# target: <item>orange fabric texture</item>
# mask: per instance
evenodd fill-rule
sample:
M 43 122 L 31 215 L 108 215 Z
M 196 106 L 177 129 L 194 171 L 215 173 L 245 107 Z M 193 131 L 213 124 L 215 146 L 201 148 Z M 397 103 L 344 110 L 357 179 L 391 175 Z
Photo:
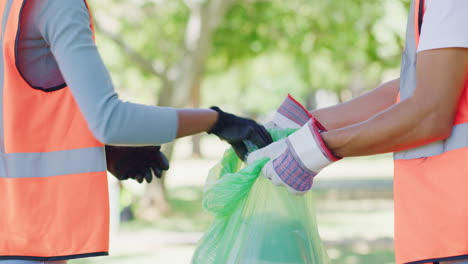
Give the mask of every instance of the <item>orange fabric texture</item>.
M 36 177 L 36 175 L 23 175 L 19 178 L 0 178 L 0 258 L 19 257 L 27 259 L 48 260 L 52 258 L 71 259 L 83 254 L 89 256 L 107 254 L 109 241 L 109 209 L 107 175 L 106 171 L 91 172 L 87 164 L 83 164 L 83 173 L 64 175 L 52 175 L 48 177 Z M 12 155 L 16 153 L 31 153 L 39 155 L 46 152 L 74 150 L 95 147 L 105 147 L 92 134 L 68 87 L 52 92 L 46 92 L 32 88 L 22 77 L 16 67 L 15 49 L 21 11 L 26 0 L 13 0 L 8 18 L 3 41 L 4 67 L 3 100 L 3 118 L 5 155 Z M 2 0 L 0 4 L 0 10 L 4 10 L 7 1 Z M 35 166 L 30 163 L 23 166 Z
M 45 257 L 66 256 L 108 251 L 109 229 L 108 202 L 104 199 L 108 196 L 107 189 L 107 178 L 102 176 L 101 172 L 41 178 L 6 179 L 0 179 L 0 212 L 8 212 L 5 217 L 0 217 L 0 255 Z
M 397 263 L 404 263 L 426 259 L 443 258 L 468 254 L 468 236 L 466 231 L 466 225 L 468 221 L 468 193 L 465 188 L 468 184 L 468 165 L 466 161 L 468 157 L 468 148 L 463 148 L 432 157 L 408 160 L 395 160 L 395 167 L 394 192 L 395 204 L 395 247 Z
M 6 27 L 4 45 L 5 66 L 4 99 L 4 119 L 5 153 L 46 152 L 78 148 L 104 146 L 97 141 L 88 128 L 87 124 L 72 95 L 70 89 L 66 88 L 52 92 L 45 92 L 31 88 L 19 73 L 16 66 L 15 49 L 20 13 L 24 1 L 14 1 Z
M 417 47 L 419 44 L 420 37 L 419 26 L 419 11 L 420 1 L 422 0 L 413 0 L 415 1 L 414 6 L 416 7 L 414 10 L 415 14 L 414 15 L 414 25 L 416 25 L 414 29 L 415 33 L 414 32 L 416 44 Z
M 468 184 L 468 148 L 464 147 L 449 151 L 435 156 L 405 160 L 401 159 L 395 161 L 394 195 L 395 203 L 395 248 L 397 264 L 412 263 L 432 263 L 449 258 L 468 255 L 468 235 L 465 230 L 468 219 L 468 194 L 465 189 Z M 456 114 L 454 125 L 468 124 L 468 84 L 465 88 L 461 96 Z M 419 44 L 419 12 L 420 0 L 415 0 L 414 21 L 415 42 Z
M 454 124 L 454 125 L 465 124 L 463 123 L 468 123 L 468 77 L 466 82 L 464 90 L 462 93 L 457 110 L 455 119 Z

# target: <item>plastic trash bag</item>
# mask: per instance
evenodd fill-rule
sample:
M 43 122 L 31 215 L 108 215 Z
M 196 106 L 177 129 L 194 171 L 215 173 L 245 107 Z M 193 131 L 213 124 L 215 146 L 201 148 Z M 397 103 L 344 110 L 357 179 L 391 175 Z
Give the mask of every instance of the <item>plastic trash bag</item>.
M 288 193 L 286 189 L 275 186 L 265 177 L 259 176 L 263 167 L 268 159 L 259 160 L 241 169 L 242 163 L 231 148 L 225 154 L 221 162 L 210 171 L 205 188 L 203 203 L 204 208 L 215 216 L 213 223 L 200 241 L 192 259 L 192 264 L 326 264 L 330 262 L 318 233 L 314 211 L 312 193 L 310 192 L 303 196 L 295 196 Z M 272 137 L 276 141 L 291 134 L 294 130 L 271 130 Z

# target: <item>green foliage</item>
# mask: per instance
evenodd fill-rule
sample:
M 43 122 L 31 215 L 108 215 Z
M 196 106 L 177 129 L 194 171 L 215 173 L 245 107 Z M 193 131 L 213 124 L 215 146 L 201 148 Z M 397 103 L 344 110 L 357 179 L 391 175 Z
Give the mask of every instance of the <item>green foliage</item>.
M 212 44 L 212 53 L 207 62 L 202 92 L 203 105 L 220 104 L 255 114 L 270 112 L 289 91 L 303 101 L 308 100 L 318 89 L 325 89 L 339 94 L 349 89 L 355 95 L 378 84 L 386 72 L 395 70 L 398 66 L 403 45 L 404 28 L 409 0 L 338 0 L 334 1 L 312 0 L 239 0 L 230 8 L 215 32 Z M 184 51 L 184 40 L 190 9 L 183 0 L 100 0 L 93 3 L 100 21 L 108 22 L 115 28 L 126 44 L 151 62 L 169 67 L 179 61 Z M 101 38 L 100 44 L 103 55 L 112 72 L 116 85 L 129 98 L 152 104 L 160 91 L 161 83 L 158 77 L 137 67 L 135 63 L 120 52 L 111 41 Z M 351 87 L 358 80 L 360 87 Z
M 366 79 L 369 87 L 380 81 L 381 75 L 385 70 L 396 67 L 399 63 L 402 29 L 397 32 L 384 22 L 387 17 L 395 17 L 395 12 L 402 11 L 400 2 L 380 0 L 375 1 L 361 0 L 346 1 L 296 0 L 287 1 L 274 0 L 270 1 L 239 1 L 230 11 L 225 22 L 217 32 L 215 40 L 214 62 L 212 70 L 215 74 L 221 69 L 231 67 L 233 63 L 249 61 L 254 57 L 273 51 L 280 52 L 289 57 L 304 89 L 309 93 L 320 88 L 339 91 L 347 89 L 351 80 L 356 74 L 356 67 L 360 78 Z M 405 19 L 397 23 L 403 28 Z M 400 6 L 400 10 L 396 10 L 395 6 Z M 387 12 L 392 9 L 392 13 Z
M 342 254 L 332 263 L 339 264 L 353 264 L 357 263 L 362 264 L 373 264 L 378 263 L 389 264 L 393 264 L 395 263 L 393 250 L 389 249 L 383 250 L 381 249 L 373 250 L 370 253 L 364 254 L 357 253 L 349 249 L 339 250 Z
M 189 12 L 182 0 L 164 0 L 160 1 L 144 0 L 137 1 L 135 0 L 101 0 L 95 2 L 96 9 L 101 13 L 107 16 L 112 16 L 112 23 L 117 23 L 118 33 L 128 45 L 148 59 L 159 59 L 168 62 L 175 62 L 181 55 L 181 45 Z

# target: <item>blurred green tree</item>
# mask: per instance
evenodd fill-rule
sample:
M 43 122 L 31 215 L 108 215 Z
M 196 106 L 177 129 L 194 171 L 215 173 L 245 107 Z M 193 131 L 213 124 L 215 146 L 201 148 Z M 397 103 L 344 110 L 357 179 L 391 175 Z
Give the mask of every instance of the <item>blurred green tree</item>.
M 315 93 L 320 89 L 332 91 L 342 99 L 346 99 L 346 94 L 356 95 L 380 82 L 384 73 L 397 66 L 402 47 L 407 0 L 339 0 L 333 1 L 311 0 L 101 0 L 92 2 L 99 33 L 103 38 L 99 39 L 102 53 L 112 72 L 117 88 L 126 96 L 140 102 L 175 107 L 200 107 L 202 100 L 207 103 L 228 105 L 245 114 L 259 115 L 272 110 L 282 99 L 286 93 L 291 92 L 311 107 L 315 107 Z M 164 182 L 156 182 L 148 186 L 141 205 L 146 218 L 168 213 L 171 209 L 166 201 Z M 165 151 L 170 156 L 172 149 L 170 144 Z M 206 81 L 201 89 L 204 77 L 208 77 Z
M 295 93 L 301 100 L 311 102 L 309 106 L 314 107 L 315 92 L 320 89 L 330 90 L 342 98 L 343 91 L 351 91 L 353 96 L 359 94 L 364 90 L 374 86 L 381 81 L 383 73 L 398 66 L 402 49 L 406 9 L 402 4 L 409 1 L 378 0 L 374 1 L 362 0 L 345 1 L 299 0 L 284 1 L 278 0 L 268 1 L 237 1 L 229 11 L 225 20 L 215 34 L 214 50 L 208 68 L 210 74 L 219 74 L 233 67 L 239 66 L 237 75 L 241 83 L 237 93 L 229 92 L 237 95 L 249 112 L 260 113 L 271 110 L 281 100 L 283 95 L 289 91 Z M 275 75 L 279 75 L 288 82 L 265 83 L 276 87 L 264 87 L 258 84 L 262 70 L 248 68 L 252 67 L 267 67 L 272 71 L 268 77 L 275 79 Z M 252 58 L 264 57 L 259 66 Z M 272 99 L 264 98 L 267 93 Z M 274 70 L 276 66 L 283 71 Z M 212 89 L 218 89 L 219 83 Z M 257 104 L 262 97 L 262 104 Z M 214 91 L 206 93 L 212 95 Z
M 160 88 L 156 103 L 161 106 L 183 107 L 188 104 L 191 97 L 193 107 L 199 107 L 199 90 L 207 59 L 211 51 L 213 34 L 223 19 L 225 13 L 235 0 L 176 0 L 166 1 L 136 0 L 105 0 L 94 3 L 97 16 L 96 25 L 99 32 L 117 45 L 126 57 L 122 59 L 124 65 L 116 65 L 125 74 L 128 61 L 137 68 L 142 79 L 150 80 L 155 78 L 159 79 Z M 170 213 L 170 207 L 167 202 L 164 182 L 155 181 L 155 183 L 149 184 L 141 203 L 143 218 L 154 218 L 157 212 L 164 214 Z M 173 149 L 172 144 L 169 144 L 165 151 L 170 158 Z M 128 85 L 136 85 L 122 81 Z

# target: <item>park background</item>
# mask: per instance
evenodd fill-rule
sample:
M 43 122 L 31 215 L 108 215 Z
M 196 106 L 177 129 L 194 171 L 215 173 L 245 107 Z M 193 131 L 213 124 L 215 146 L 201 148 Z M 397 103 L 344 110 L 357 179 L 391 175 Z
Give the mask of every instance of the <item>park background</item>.
M 94 19 L 99 50 L 112 75 L 114 84 L 122 99 L 145 104 L 175 107 L 206 107 L 217 105 L 228 111 L 265 122 L 289 92 L 310 109 L 320 108 L 348 100 L 398 76 L 409 4 L 409 0 L 101 0 L 89 0 Z M 111 212 L 112 216 L 110 257 L 76 260 L 70 264 L 189 263 L 196 244 L 208 227 L 212 218 L 202 207 L 203 185 L 209 169 L 219 160 L 228 145 L 207 134 L 194 137 L 185 138 L 164 146 L 164 151 L 171 159 L 171 169 L 163 179 L 146 185 L 130 181 L 119 183 L 110 177 Z M 393 264 L 393 203 L 391 154 L 343 160 L 328 168 L 318 177 L 313 191 L 320 233 L 334 264 Z

